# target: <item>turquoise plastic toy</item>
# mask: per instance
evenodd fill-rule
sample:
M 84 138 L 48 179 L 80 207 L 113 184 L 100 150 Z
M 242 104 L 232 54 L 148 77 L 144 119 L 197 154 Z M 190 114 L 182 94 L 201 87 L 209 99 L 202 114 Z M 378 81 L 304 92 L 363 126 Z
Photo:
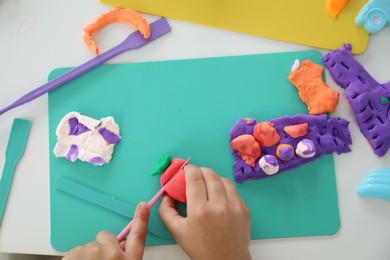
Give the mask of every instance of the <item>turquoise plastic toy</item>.
M 367 176 L 363 181 L 357 191 L 359 196 L 363 197 L 380 198 L 390 200 L 390 168 L 378 168 L 380 169 L 375 169 L 369 172 Z
M 27 141 L 29 131 L 32 123 L 28 120 L 17 118 L 14 119 L 10 135 L 5 153 L 5 162 L 2 175 L 0 179 L 0 223 L 1 223 L 5 209 L 15 170 L 16 167 L 22 156 L 24 152 Z
M 390 23 L 390 0 L 369 0 L 369 2 L 365 5 L 362 8 L 355 19 L 355 23 L 364 27 L 365 30 L 370 33 L 373 34 L 380 32 L 384 27 Z

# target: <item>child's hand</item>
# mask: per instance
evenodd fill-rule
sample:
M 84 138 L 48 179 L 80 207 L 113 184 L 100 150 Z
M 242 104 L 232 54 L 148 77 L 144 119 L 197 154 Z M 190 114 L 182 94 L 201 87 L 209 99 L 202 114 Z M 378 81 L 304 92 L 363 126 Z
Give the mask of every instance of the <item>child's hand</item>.
M 162 219 L 177 242 L 189 256 L 192 259 L 211 259 L 215 260 L 222 259 L 251 259 L 249 252 L 250 230 L 250 214 L 248 209 L 239 196 L 233 184 L 230 180 L 220 177 L 213 171 L 207 168 L 199 168 L 189 165 L 185 167 L 187 207 L 187 217 L 185 218 L 179 215 L 175 208 L 175 203 L 173 199 L 167 195 L 164 196 L 159 209 L 159 213 Z
M 103 231 L 98 234 L 95 241 L 85 245 L 77 247 L 70 251 L 62 260 L 81 260 L 79 259 L 87 260 L 91 259 L 96 260 L 100 259 L 109 260 L 118 260 L 129 259 L 134 260 L 142 259 L 144 251 L 147 232 L 148 222 L 150 214 L 150 206 L 144 202 L 138 205 L 135 213 L 133 225 L 126 241 L 119 243 L 114 235 L 107 231 Z

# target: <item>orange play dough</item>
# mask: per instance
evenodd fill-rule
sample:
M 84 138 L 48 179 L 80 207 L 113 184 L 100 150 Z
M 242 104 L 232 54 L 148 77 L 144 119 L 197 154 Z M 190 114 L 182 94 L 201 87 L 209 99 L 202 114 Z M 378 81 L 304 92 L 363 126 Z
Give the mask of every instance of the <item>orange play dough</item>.
M 348 2 L 348 0 L 328 0 L 327 3 L 327 10 L 329 14 L 334 18 L 332 19 L 336 19 L 337 15 L 344 9 Z
M 272 123 L 268 122 L 260 122 L 254 127 L 253 131 L 253 135 L 255 139 L 259 142 L 260 146 L 269 147 L 275 145 L 280 139 L 280 137 Z
M 334 111 L 338 103 L 339 99 L 339 93 L 333 89 L 328 86 L 322 79 L 323 67 L 308 60 L 304 60 L 301 64 L 300 68 L 290 73 L 288 79 L 296 86 L 299 91 L 299 96 L 303 102 L 307 105 L 309 114 L 317 115 L 332 112 Z
M 308 131 L 308 123 L 301 123 L 303 124 L 292 125 L 286 126 L 283 128 L 284 132 L 290 136 L 290 137 L 295 138 L 301 137 L 307 135 Z
M 91 24 L 84 28 L 84 34 L 83 39 L 85 43 L 94 54 L 99 55 L 99 50 L 95 42 L 92 38 L 95 33 L 104 27 L 110 24 L 117 22 L 125 22 L 137 28 L 146 40 L 150 37 L 150 29 L 149 25 L 145 19 L 145 18 L 140 15 L 137 11 L 130 9 L 126 9 L 116 8 L 104 14 L 98 18 Z
M 246 134 L 244 135 L 238 136 L 237 138 L 233 139 L 230 143 L 232 149 L 238 151 L 238 155 L 249 165 L 253 167 L 255 166 L 255 163 L 256 159 L 260 157 L 261 153 L 260 146 L 252 135 Z

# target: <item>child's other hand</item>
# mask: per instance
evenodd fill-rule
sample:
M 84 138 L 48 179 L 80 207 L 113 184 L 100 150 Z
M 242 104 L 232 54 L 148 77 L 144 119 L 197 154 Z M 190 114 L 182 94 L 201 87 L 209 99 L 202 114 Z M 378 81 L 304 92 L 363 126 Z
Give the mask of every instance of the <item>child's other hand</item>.
M 142 259 L 144 253 L 145 243 L 147 232 L 148 222 L 150 214 L 150 208 L 148 204 L 143 202 L 138 205 L 135 213 L 133 225 L 127 239 L 119 243 L 114 235 L 107 231 L 103 231 L 98 234 L 95 241 L 83 246 L 79 246 L 70 251 L 62 260 L 97 260 L 101 259 L 108 260 L 119 260 L 128 259 L 135 260 Z

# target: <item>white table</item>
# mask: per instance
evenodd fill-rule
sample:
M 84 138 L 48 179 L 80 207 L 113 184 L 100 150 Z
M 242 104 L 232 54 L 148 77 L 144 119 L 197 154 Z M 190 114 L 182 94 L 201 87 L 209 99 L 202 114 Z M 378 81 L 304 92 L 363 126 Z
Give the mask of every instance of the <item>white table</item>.
M 0 0 L 0 84 L 1 88 L 0 107 L 7 105 L 23 94 L 46 82 L 47 75 L 53 68 L 78 65 L 93 57 L 82 41 L 82 28 L 110 8 L 102 5 L 98 0 L 34 0 Z M 379 167 L 390 167 L 389 154 L 380 160 L 373 153 L 367 142 L 360 133 L 345 99 L 341 97 L 341 101 L 334 116 L 342 116 L 351 121 L 350 127 L 353 139 L 352 152 L 341 156 L 335 156 L 335 161 L 341 220 L 341 229 L 336 235 L 330 236 L 261 240 L 252 241 L 250 247 L 253 259 L 311 259 L 350 259 L 359 260 L 374 259 L 378 260 L 390 259 L 390 202 L 378 199 L 362 199 L 357 196 L 356 189 L 369 170 Z M 49 216 L 49 193 L 48 126 L 47 95 L 32 102 L 0 116 L 0 166 L 4 164 L 4 153 L 13 119 L 17 117 L 31 119 L 32 126 L 24 156 L 18 166 L 8 201 L 7 209 L 0 227 L 0 252 L 7 252 L 41 254 L 59 254 L 50 247 Z M 195 58 L 304 50 L 312 48 L 176 21 L 169 20 L 173 31 L 154 43 L 136 51 L 127 52 L 109 62 L 118 63 Z M 371 36 L 367 51 L 356 57 L 378 81 L 384 82 L 390 79 L 390 29 L 386 28 L 376 36 Z M 116 24 L 106 28 L 96 39 L 103 51 L 121 41 L 132 30 L 128 25 Z M 178 246 L 164 246 L 162 247 L 147 247 L 144 259 L 183 259 L 187 258 Z M 343 92 L 331 79 L 327 73 L 328 83 L 343 94 Z M 149 22 L 155 20 L 155 16 L 146 16 Z M 328 51 L 320 50 L 323 54 Z

